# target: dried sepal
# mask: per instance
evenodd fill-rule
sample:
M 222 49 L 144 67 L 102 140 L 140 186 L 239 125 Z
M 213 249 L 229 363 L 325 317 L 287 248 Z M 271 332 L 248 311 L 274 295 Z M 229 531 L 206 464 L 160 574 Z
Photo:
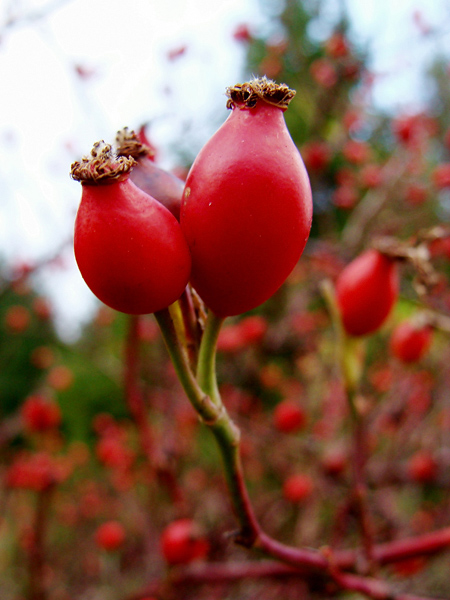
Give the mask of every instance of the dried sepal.
M 138 138 L 136 134 L 133 130 L 129 130 L 128 127 L 124 127 L 123 129 L 117 132 L 116 139 L 116 151 L 118 156 L 132 157 L 137 160 L 141 158 L 154 156 L 154 151 L 148 146 L 142 143 Z
M 74 162 L 71 166 L 71 176 L 75 181 L 79 181 L 83 184 L 93 185 L 113 183 L 125 179 L 133 167 L 137 163 L 133 157 L 117 156 L 113 151 L 111 145 L 107 144 L 102 140 L 94 144 L 89 157 L 83 157 L 81 161 Z
M 296 92 L 283 83 L 279 84 L 264 76 L 253 80 L 227 88 L 226 93 L 228 97 L 227 108 L 232 108 L 237 105 L 253 108 L 257 103 L 260 100 L 283 109 L 286 109 Z

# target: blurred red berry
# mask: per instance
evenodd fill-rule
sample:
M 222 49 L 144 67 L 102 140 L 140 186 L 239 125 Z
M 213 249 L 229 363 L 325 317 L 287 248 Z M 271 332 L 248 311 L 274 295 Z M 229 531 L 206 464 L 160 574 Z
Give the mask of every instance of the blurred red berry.
M 350 139 L 343 145 L 342 152 L 346 160 L 352 164 L 357 165 L 361 165 L 365 163 L 370 160 L 371 154 L 371 149 L 368 143 L 363 141 Z
M 289 399 L 285 399 L 276 406 L 273 415 L 274 426 L 280 431 L 284 433 L 293 433 L 302 429 L 306 423 L 306 415 L 303 408 L 297 401 Z
M 5 325 L 11 332 L 16 333 L 21 333 L 25 331 L 29 326 L 31 320 L 31 316 L 29 310 L 25 307 L 21 305 L 13 305 L 8 308 L 5 315 Z
M 61 421 L 61 412 L 60 408 L 55 402 L 37 394 L 27 397 L 21 408 L 21 415 L 26 429 L 31 432 L 46 431 L 58 427 Z
M 329 164 L 331 157 L 331 151 L 330 147 L 326 142 L 320 141 L 313 141 L 304 145 L 301 150 L 304 163 L 308 171 L 321 171 Z
M 342 185 L 337 187 L 332 196 L 332 201 L 335 206 L 344 210 L 348 210 L 353 208 L 357 203 L 359 199 L 359 194 L 357 189 L 351 185 Z
M 428 451 L 422 450 L 424 451 L 417 451 L 409 460 L 407 466 L 407 473 L 412 480 L 418 483 L 430 483 L 437 477 L 437 464 L 433 456 Z
M 368 164 L 363 166 L 360 172 L 360 180 L 363 187 L 371 189 L 379 187 L 383 183 L 382 172 L 382 167 L 377 164 Z
M 404 321 L 395 327 L 392 333 L 390 341 L 390 350 L 395 357 L 402 362 L 407 363 L 412 363 L 417 362 L 427 353 L 432 341 L 433 332 L 431 327 L 427 326 L 416 326 L 412 321 Z
M 190 518 L 175 520 L 167 526 L 162 533 L 161 538 L 161 550 L 164 557 L 168 564 L 172 565 L 189 563 L 194 560 L 206 557 L 209 550 L 209 544 L 207 540 L 199 534 L 196 524 Z
M 316 82 L 321 86 L 325 88 L 330 88 L 336 85 L 338 78 L 336 70 L 333 64 L 329 59 L 325 58 L 320 58 L 313 61 L 310 66 L 310 71 L 311 75 Z
M 248 43 L 252 41 L 252 37 L 249 26 L 247 24 L 243 23 L 238 25 L 235 29 L 233 33 L 233 37 L 236 41 L 246 43 Z
M 98 547 L 109 552 L 115 551 L 122 547 L 125 541 L 125 530 L 122 524 L 117 521 L 108 521 L 98 527 L 95 533 L 95 541 Z
M 348 55 L 349 51 L 349 46 L 348 41 L 344 34 L 340 32 L 336 32 L 331 35 L 325 43 L 325 52 L 331 57 L 335 59 L 342 58 Z
M 450 163 L 444 163 L 437 166 L 433 171 L 431 175 L 432 181 L 435 187 L 440 190 L 441 189 L 450 188 Z
M 64 365 L 59 365 L 52 368 L 49 372 L 47 376 L 47 382 L 54 390 L 59 391 L 64 391 L 71 387 L 74 378 L 72 370 L 68 367 Z
M 405 201 L 412 206 L 418 206 L 422 204 L 427 201 L 428 195 L 428 191 L 425 185 L 418 183 L 407 185 L 405 192 Z
M 301 502 L 311 496 L 314 488 L 313 482 L 310 476 L 306 474 L 298 473 L 300 474 L 293 474 L 286 479 L 283 485 L 283 494 L 286 500 L 295 503 Z

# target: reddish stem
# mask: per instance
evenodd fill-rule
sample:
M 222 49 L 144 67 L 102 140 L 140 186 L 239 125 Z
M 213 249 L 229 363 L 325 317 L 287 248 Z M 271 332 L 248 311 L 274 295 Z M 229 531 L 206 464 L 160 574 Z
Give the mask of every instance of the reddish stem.
M 53 486 L 49 486 L 37 493 L 35 516 L 34 514 L 33 535 L 29 552 L 29 600 L 46 600 L 47 596 L 45 588 L 44 574 L 45 566 L 45 550 L 44 548 L 48 514 Z
M 152 434 L 147 417 L 145 404 L 139 382 L 139 349 L 140 345 L 139 334 L 140 316 L 134 315 L 129 318 L 129 324 L 125 347 L 125 366 L 124 383 L 126 402 L 137 428 L 141 447 L 147 462 L 150 471 L 155 470 L 159 480 L 168 490 L 173 502 L 179 505 L 183 500 L 183 496 L 175 477 L 159 450 L 157 445 L 153 443 Z

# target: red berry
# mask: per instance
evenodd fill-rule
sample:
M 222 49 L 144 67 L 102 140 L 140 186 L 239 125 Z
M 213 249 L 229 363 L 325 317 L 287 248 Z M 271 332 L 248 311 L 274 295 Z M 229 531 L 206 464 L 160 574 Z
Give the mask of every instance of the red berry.
M 407 465 L 407 471 L 410 478 L 414 481 L 420 483 L 427 483 L 431 482 L 436 478 L 437 472 L 437 465 L 433 456 L 428 451 L 417 451 L 410 459 Z
M 357 165 L 361 165 L 367 162 L 370 158 L 371 154 L 371 150 L 369 145 L 365 142 L 357 140 L 349 139 L 345 144 L 342 151 L 344 156 L 349 163 Z
M 405 363 L 413 363 L 418 361 L 427 353 L 432 341 L 432 328 L 428 326 L 417 326 L 413 323 L 409 321 L 402 321 L 394 330 L 391 336 L 390 343 L 390 349 L 393 355 L 401 361 Z
M 336 70 L 333 64 L 329 59 L 325 58 L 320 58 L 313 61 L 310 66 L 310 71 L 311 75 L 316 82 L 322 87 L 326 88 L 330 88 L 337 84 L 338 78 Z
M 311 496 L 314 486 L 311 477 L 305 474 L 293 474 L 286 479 L 283 485 L 283 496 L 289 501 L 295 503 L 301 502 Z
M 201 537 L 198 532 L 195 523 L 191 520 L 186 518 L 177 520 L 169 524 L 164 530 L 161 537 L 161 551 L 167 563 L 171 565 L 188 563 L 196 559 L 203 558 L 208 554 L 209 546 L 207 540 Z
M 57 427 L 61 421 L 61 412 L 59 407 L 56 403 L 51 401 L 40 395 L 32 395 L 27 398 L 21 408 L 21 413 L 24 423 L 26 429 L 30 431 L 45 431 Z
M 348 334 L 355 336 L 369 335 L 379 329 L 389 315 L 398 297 L 398 279 L 396 265 L 393 260 L 374 249 L 370 249 L 359 256 L 346 266 L 339 276 L 336 283 L 336 299 L 341 315 L 343 325 Z
M 74 243 L 75 255 L 80 271 L 88 286 L 99 299 L 112 308 L 128 314 L 144 314 L 161 310 L 177 300 L 185 288 L 190 274 L 190 257 L 188 248 L 180 227 L 174 216 L 160 203 L 133 184 L 127 175 L 134 159 L 114 158 L 109 145 L 96 144 L 92 151 L 92 159 L 72 164 L 72 177 L 83 182 L 82 200 L 76 217 Z
M 293 94 L 287 87 L 262 78 L 228 89 L 230 113 L 226 121 L 199 153 L 188 175 L 181 210 L 181 224 L 192 254 L 192 284 L 209 308 L 219 316 L 225 317 L 246 312 L 269 299 L 283 283 L 295 266 L 305 246 L 310 230 L 312 214 L 311 191 L 307 174 L 299 153 L 290 136 L 282 114 Z
M 115 551 L 122 547 L 125 541 L 125 530 L 122 524 L 117 521 L 108 521 L 98 527 L 95 533 L 95 541 L 98 547 L 109 552 Z
M 344 34 L 340 32 L 336 32 L 328 38 L 325 44 L 325 50 L 328 55 L 335 59 L 344 57 L 348 55 L 349 51 L 349 47 L 348 42 Z
M 29 310 L 25 307 L 20 305 L 14 305 L 9 307 L 5 315 L 5 323 L 8 329 L 9 329 L 14 333 L 21 333 L 25 331 L 28 327 L 30 323 L 31 318 Z
M 275 427 L 280 431 L 286 433 L 293 433 L 298 431 L 304 427 L 306 422 L 306 415 L 304 410 L 296 401 L 289 399 L 285 399 L 276 406 L 273 416 Z
M 326 142 L 320 141 L 313 141 L 303 146 L 302 153 L 304 163 L 308 171 L 319 171 L 324 169 L 329 164 L 331 157 L 331 151 L 330 147 Z
M 434 186 L 438 189 L 450 188 L 450 163 L 444 163 L 437 166 L 432 173 L 432 179 Z

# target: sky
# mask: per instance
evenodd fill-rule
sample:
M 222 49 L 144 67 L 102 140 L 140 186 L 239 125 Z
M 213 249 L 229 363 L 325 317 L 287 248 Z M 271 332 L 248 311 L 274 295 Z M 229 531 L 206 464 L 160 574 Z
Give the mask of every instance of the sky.
M 228 86 L 241 81 L 244 64 L 244 47 L 231 39 L 237 24 L 248 22 L 257 34 L 270 26 L 261 14 L 259 0 L 127 0 L 0 0 L 0 241 L 0 254 L 9 262 L 27 262 L 51 257 L 65 247 L 58 265 L 44 269 L 37 282 L 52 299 L 62 336 L 69 338 L 77 333 L 79 323 L 90 316 L 96 303 L 77 271 L 71 245 L 73 223 L 81 192 L 80 186 L 68 177 L 71 162 L 88 153 L 94 140 L 112 141 L 116 131 L 125 126 L 135 128 L 144 122 L 151 120 L 150 132 L 160 152 L 159 159 L 163 166 L 173 167 L 174 147 L 185 148 L 187 143 L 195 154 L 226 116 L 224 90 Z M 374 102 L 391 109 L 413 106 L 424 90 L 419 75 L 422 66 L 437 49 L 449 52 L 450 7 L 447 0 L 379 0 L 375 1 L 345 0 L 351 14 L 353 34 L 370 50 L 376 75 Z M 50 5 L 55 9 L 44 18 L 35 18 Z M 170 61 L 170 52 L 177 57 Z

